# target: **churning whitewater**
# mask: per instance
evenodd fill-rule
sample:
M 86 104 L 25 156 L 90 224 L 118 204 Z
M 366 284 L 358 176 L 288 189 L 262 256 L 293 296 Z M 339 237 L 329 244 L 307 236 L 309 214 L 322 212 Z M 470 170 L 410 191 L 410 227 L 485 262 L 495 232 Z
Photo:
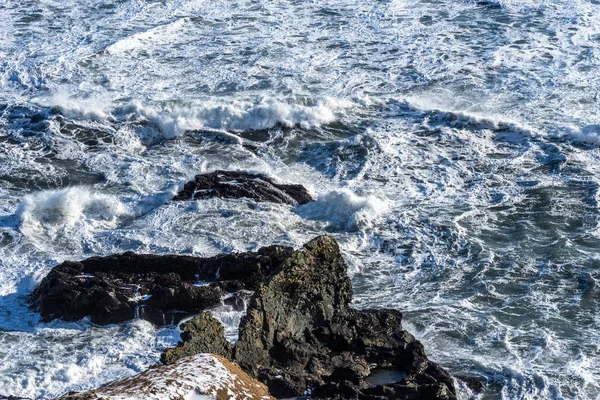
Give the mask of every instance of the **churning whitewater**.
M 456 376 L 475 377 L 486 385 L 478 395 L 458 381 L 460 399 L 596 399 L 600 394 L 600 217 L 598 200 L 600 180 L 600 4 L 594 0 L 416 0 L 356 1 L 226 0 L 104 1 L 2 0 L 0 8 L 0 395 L 49 398 L 136 374 L 157 362 L 163 349 L 178 342 L 178 328 L 157 328 L 144 320 L 98 328 L 89 321 L 44 323 L 27 306 L 27 297 L 51 268 L 62 261 L 126 252 L 209 256 L 279 244 L 297 247 L 325 232 L 339 240 L 354 286 L 354 307 L 388 307 L 404 312 L 404 326 L 424 343 L 429 358 Z M 193 202 L 169 201 L 194 175 L 219 169 L 247 171 L 306 186 L 317 201 L 298 206 L 212 198 Z M 241 314 L 221 307 L 215 311 L 233 341 Z

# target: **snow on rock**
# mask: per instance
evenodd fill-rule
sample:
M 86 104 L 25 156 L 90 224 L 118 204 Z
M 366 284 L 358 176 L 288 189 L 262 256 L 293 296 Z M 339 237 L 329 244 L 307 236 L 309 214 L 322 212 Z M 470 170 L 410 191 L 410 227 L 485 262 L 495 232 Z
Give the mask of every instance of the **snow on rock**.
M 261 383 L 251 378 L 235 364 L 220 356 L 204 353 L 180 359 L 173 364 L 153 367 L 137 375 L 110 383 L 101 388 L 85 392 L 67 394 L 60 399 L 87 400 L 101 399 L 108 400 L 135 400 L 139 399 L 176 400 L 208 399 L 225 400 L 275 400 L 268 393 L 267 388 Z

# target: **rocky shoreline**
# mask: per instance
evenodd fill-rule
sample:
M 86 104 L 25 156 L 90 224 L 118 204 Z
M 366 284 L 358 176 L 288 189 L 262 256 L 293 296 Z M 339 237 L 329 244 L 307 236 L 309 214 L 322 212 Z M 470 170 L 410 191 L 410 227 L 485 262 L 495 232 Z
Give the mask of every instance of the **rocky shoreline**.
M 264 247 L 256 252 L 238 253 L 207 258 L 184 256 L 159 256 L 128 253 L 106 257 L 94 257 L 78 262 L 64 262 L 53 269 L 31 295 L 30 304 L 46 321 L 58 318 L 74 320 L 88 316 L 97 324 L 117 323 L 136 318 L 144 318 L 158 325 L 170 324 L 192 315 L 199 315 L 181 325 L 181 342 L 177 347 L 165 350 L 161 357 L 162 366 L 152 368 L 146 372 L 158 378 L 165 367 L 174 381 L 183 379 L 181 384 L 195 393 L 222 398 L 202 387 L 189 382 L 190 375 L 205 376 L 207 372 L 198 364 L 200 355 L 216 358 L 225 364 L 238 365 L 243 374 L 262 383 L 276 399 L 310 395 L 315 398 L 353 399 L 455 399 L 453 378 L 440 366 L 428 360 L 422 344 L 401 327 L 402 315 L 398 310 L 357 310 L 350 307 L 352 288 L 337 242 L 331 236 L 320 236 L 298 250 L 281 246 Z M 234 302 L 249 291 L 253 293 L 239 328 L 239 340 L 233 345 L 225 339 L 223 326 L 204 310 L 219 302 L 225 294 Z M 142 387 L 148 386 L 144 373 L 83 394 L 71 394 L 65 398 L 115 398 L 120 390 L 134 390 L 140 384 L 139 395 L 144 398 Z M 374 384 L 370 377 L 384 370 L 392 370 L 397 380 Z M 181 394 L 165 398 L 188 398 Z

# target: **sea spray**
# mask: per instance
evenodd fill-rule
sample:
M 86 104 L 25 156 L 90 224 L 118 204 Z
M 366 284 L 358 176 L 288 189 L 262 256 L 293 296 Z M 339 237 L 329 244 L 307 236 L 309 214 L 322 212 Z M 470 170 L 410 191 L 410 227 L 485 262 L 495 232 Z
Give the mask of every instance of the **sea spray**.
M 389 210 L 389 205 L 384 201 L 372 196 L 361 197 L 355 194 L 348 189 L 337 189 L 321 194 L 315 202 L 296 207 L 296 212 L 304 218 L 325 221 L 328 225 L 329 229 L 353 231 L 370 228 L 377 221 Z
M 38 244 L 43 247 L 55 241 L 65 244 L 79 241 L 83 237 L 87 237 L 97 230 L 113 228 L 124 218 L 130 215 L 130 209 L 115 196 L 99 193 L 84 187 L 74 187 L 65 189 L 45 191 L 25 196 L 15 212 L 21 232 Z

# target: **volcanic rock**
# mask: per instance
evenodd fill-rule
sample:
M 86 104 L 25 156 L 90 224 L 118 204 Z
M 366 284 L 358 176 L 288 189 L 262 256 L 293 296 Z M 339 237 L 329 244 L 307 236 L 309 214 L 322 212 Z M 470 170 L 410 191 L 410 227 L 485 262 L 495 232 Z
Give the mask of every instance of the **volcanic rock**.
M 182 330 L 181 337 L 182 340 L 177 347 L 166 349 L 161 355 L 161 362 L 164 364 L 171 364 L 182 358 L 200 353 L 211 353 L 221 355 L 231 360 L 232 346 L 225 338 L 223 325 L 219 321 L 212 317 L 210 313 L 203 313 L 191 320 L 181 324 L 180 329 Z
M 267 385 L 271 394 L 277 397 L 291 397 L 311 393 L 319 398 L 357 399 L 455 399 L 455 391 L 452 378 L 442 368 L 428 360 L 422 344 L 401 327 L 402 314 L 395 310 L 356 310 L 349 307 L 352 296 L 352 286 L 346 272 L 346 266 L 335 240 L 327 235 L 309 242 L 303 249 L 292 253 L 258 290 L 250 302 L 246 316 L 241 321 L 239 339 L 234 349 L 234 359 L 247 372 Z M 404 372 L 405 376 L 401 381 L 381 386 L 374 386 L 365 380 L 372 369 L 391 368 Z
M 269 202 L 294 205 L 304 204 L 314 201 L 306 189 L 301 185 L 276 183 L 270 178 L 261 174 L 254 174 L 238 171 L 226 171 L 218 170 L 213 172 L 199 175 L 192 181 L 185 184 L 183 189 L 173 198 L 174 201 L 214 197 L 223 198 L 249 198 L 261 202 Z
M 92 322 L 102 325 L 124 322 L 138 316 L 159 325 L 165 325 L 175 323 L 187 316 L 199 313 L 205 309 L 219 305 L 224 294 L 244 290 L 255 290 L 276 267 L 292 252 L 291 248 L 279 246 L 262 247 L 258 252 L 236 253 L 207 258 L 187 256 L 167 255 L 162 256 L 128 253 L 103 257 L 92 257 L 79 262 L 67 261 L 53 268 L 31 295 L 30 302 L 32 308 L 40 313 L 43 321 L 49 321 L 58 318 L 71 321 L 90 316 Z

